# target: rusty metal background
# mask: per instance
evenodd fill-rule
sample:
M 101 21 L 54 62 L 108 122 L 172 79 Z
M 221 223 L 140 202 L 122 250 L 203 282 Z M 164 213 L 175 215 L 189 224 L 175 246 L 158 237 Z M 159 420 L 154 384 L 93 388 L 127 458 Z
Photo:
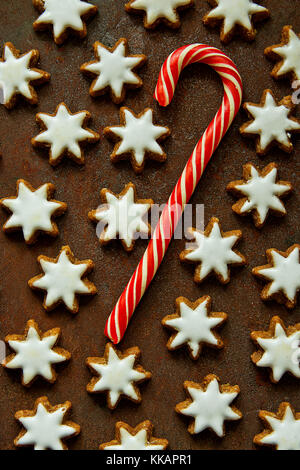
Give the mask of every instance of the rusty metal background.
M 160 109 L 152 97 L 161 64 L 170 52 L 181 45 L 196 42 L 208 43 L 224 50 L 236 62 L 243 77 L 246 100 L 259 102 L 263 89 L 271 88 L 279 99 L 292 92 L 288 81 L 275 82 L 270 75 L 272 65 L 264 58 L 263 51 L 265 47 L 279 42 L 282 26 L 291 24 L 300 32 L 299 3 L 291 0 L 271 0 L 263 2 L 271 9 L 272 19 L 259 25 L 257 39 L 251 45 L 237 39 L 226 46 L 220 44 L 218 32 L 204 28 L 201 19 L 209 7 L 205 1 L 195 0 L 196 6 L 182 14 L 182 27 L 177 32 L 161 27 L 152 32 L 144 30 L 140 17 L 129 15 L 123 10 L 124 0 L 93 0 L 99 7 L 99 13 L 89 24 L 87 37 L 83 42 L 71 39 L 58 49 L 48 33 L 34 33 L 32 23 L 37 16 L 30 0 L 11 0 L 0 4 L 1 42 L 10 41 L 24 52 L 32 48 L 39 49 L 41 56 L 40 67 L 52 73 L 51 83 L 38 88 L 39 105 L 34 108 L 22 102 L 10 112 L 0 107 L 0 140 L 1 150 L 0 171 L 1 197 L 15 195 L 17 178 L 25 178 L 34 186 L 50 181 L 56 185 L 56 199 L 68 202 L 68 213 L 58 220 L 60 235 L 54 240 L 42 238 L 32 247 L 27 247 L 19 235 L 9 236 L 0 233 L 1 254 L 0 339 L 11 333 L 22 333 L 28 318 L 34 318 L 43 330 L 58 326 L 62 329 L 61 345 L 73 353 L 70 365 L 58 368 L 58 381 L 52 386 L 40 380 L 29 389 L 22 388 L 19 374 L 0 370 L 0 449 L 11 449 L 19 428 L 13 414 L 20 409 L 31 409 L 37 396 L 47 395 L 53 405 L 70 399 L 73 404 L 72 419 L 82 426 L 82 434 L 70 442 L 70 449 L 97 449 L 100 443 L 113 439 L 116 420 L 123 420 L 133 426 L 145 419 L 153 420 L 156 436 L 168 438 L 172 449 L 251 449 L 253 435 L 262 429 L 257 416 L 259 408 L 276 410 L 281 401 L 288 400 L 300 411 L 299 380 L 287 376 L 276 385 L 270 383 L 267 372 L 256 368 L 249 359 L 253 348 L 249 336 L 250 330 L 267 328 L 272 315 L 279 314 L 288 325 L 300 320 L 300 306 L 290 313 L 277 303 L 264 304 L 259 297 L 261 286 L 251 275 L 251 267 L 265 263 L 264 250 L 272 246 L 284 251 L 299 239 L 299 161 L 300 139 L 295 138 L 295 152 L 289 156 L 276 149 L 263 158 L 256 157 L 253 143 L 242 139 L 238 130 L 247 117 L 242 110 L 206 171 L 191 202 L 205 204 L 205 222 L 212 216 L 220 217 L 224 230 L 242 229 L 245 238 L 238 248 L 249 258 L 249 267 L 233 270 L 231 283 L 225 287 L 212 279 L 198 286 L 193 283 L 193 267 L 180 264 L 178 255 L 184 246 L 184 241 L 173 241 L 160 270 L 138 309 L 122 344 L 123 348 L 138 345 L 142 351 L 141 363 L 154 374 L 152 380 L 141 387 L 143 400 L 140 406 L 123 400 L 113 413 L 106 408 L 104 397 L 92 398 L 84 389 L 91 376 L 84 363 L 87 356 L 102 355 L 106 341 L 103 332 L 106 319 L 146 247 L 146 241 L 138 241 L 132 254 L 126 254 L 118 242 L 102 249 L 96 238 L 94 226 L 88 221 L 87 212 L 99 205 L 99 190 L 105 186 L 118 193 L 128 181 L 135 182 L 140 198 L 151 198 L 160 205 L 166 201 L 194 145 L 219 106 L 222 94 L 221 83 L 213 72 L 204 66 L 194 66 L 183 73 L 171 106 L 167 109 Z M 128 38 L 131 52 L 148 54 L 148 63 L 140 72 L 145 84 L 141 90 L 129 92 L 125 104 L 138 113 L 148 106 L 153 107 L 158 122 L 171 128 L 173 134 L 164 144 L 168 157 L 166 164 L 147 163 L 145 171 L 136 177 L 128 161 L 113 166 L 109 158 L 113 144 L 102 138 L 99 144 L 86 148 L 86 166 L 80 167 L 66 160 L 55 169 L 49 165 L 46 152 L 37 152 L 31 147 L 30 138 L 38 133 L 34 115 L 39 111 L 52 113 L 62 100 L 74 111 L 88 109 L 93 115 L 92 128 L 101 132 L 105 126 L 119 124 L 119 108 L 106 97 L 92 99 L 88 93 L 89 83 L 79 71 L 80 64 L 93 58 L 92 45 L 97 39 L 111 47 L 121 37 Z M 81 301 L 79 315 L 73 316 L 61 307 L 48 314 L 42 308 L 42 295 L 33 293 L 27 285 L 27 280 L 39 272 L 36 258 L 40 253 L 54 258 L 63 244 L 69 244 L 77 257 L 94 259 L 96 268 L 92 278 L 100 292 L 93 298 Z M 279 164 L 281 178 L 292 182 L 296 191 L 286 204 L 288 215 L 282 220 L 270 219 L 262 232 L 255 229 L 251 219 L 235 216 L 231 209 L 233 200 L 225 191 L 226 183 L 241 178 L 242 164 L 250 161 L 261 166 L 273 161 Z M 206 349 L 197 362 L 192 362 L 184 350 L 173 353 L 168 352 L 165 345 L 169 334 L 160 324 L 163 317 L 174 312 L 174 299 L 181 294 L 193 301 L 206 293 L 213 297 L 213 309 L 226 311 L 230 317 L 222 332 L 226 347 L 220 352 Z M 236 403 L 244 415 L 241 422 L 227 423 L 225 439 L 220 439 L 208 431 L 192 438 L 187 431 L 187 421 L 174 412 L 174 405 L 185 398 L 183 380 L 201 381 L 208 372 L 214 372 L 225 382 L 241 385 L 241 393 Z M 1 212 L 1 224 L 7 216 Z

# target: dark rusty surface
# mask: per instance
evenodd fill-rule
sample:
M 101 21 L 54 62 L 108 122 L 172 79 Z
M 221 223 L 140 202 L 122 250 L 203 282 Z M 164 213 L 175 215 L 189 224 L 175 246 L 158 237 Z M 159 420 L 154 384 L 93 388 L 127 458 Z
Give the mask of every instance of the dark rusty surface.
M 291 24 L 300 32 L 300 19 L 295 1 L 289 0 L 264 2 L 271 9 L 272 19 L 259 25 L 257 39 L 251 45 L 237 39 L 225 47 L 220 44 L 218 32 L 204 28 L 201 19 L 209 8 L 205 1 L 196 0 L 196 6 L 182 14 L 182 28 L 176 32 L 163 27 L 151 32 L 145 30 L 139 17 L 128 15 L 123 8 L 124 0 L 93 0 L 99 7 L 99 14 L 88 24 L 88 37 L 82 42 L 70 38 L 62 48 L 57 47 L 48 33 L 36 34 L 31 26 L 37 14 L 29 0 L 11 0 L 0 4 L 1 28 L 1 45 L 8 40 L 24 52 L 35 47 L 42 53 L 40 67 L 52 73 L 51 83 L 38 88 L 39 104 L 35 109 L 23 102 L 10 112 L 0 108 L 0 135 L 2 158 L 0 162 L 1 197 L 14 195 L 18 177 L 26 179 L 34 186 L 50 181 L 56 185 L 56 198 L 68 203 L 68 213 L 58 220 L 60 235 L 54 240 L 42 238 L 32 247 L 27 247 L 20 236 L 5 236 L 1 230 L 1 270 L 0 335 L 2 340 L 7 334 L 23 332 L 27 320 L 34 317 L 42 330 L 60 326 L 62 330 L 61 345 L 74 354 L 70 364 L 59 368 L 58 380 L 53 386 L 39 380 L 28 390 L 22 387 L 19 374 L 0 370 L 0 449 L 11 449 L 20 426 L 14 421 L 14 412 L 20 409 L 31 409 L 37 396 L 47 395 L 53 405 L 69 399 L 73 404 L 72 419 L 82 426 L 82 435 L 70 442 L 70 449 L 97 449 L 100 443 L 113 439 L 115 422 L 121 419 L 133 426 L 145 419 L 153 420 L 156 436 L 168 438 L 172 449 L 251 449 L 253 435 L 262 429 L 257 416 L 259 408 L 276 410 L 281 401 L 288 400 L 300 411 L 299 380 L 287 376 L 276 385 L 271 384 L 265 370 L 258 371 L 249 359 L 253 348 L 249 336 L 250 330 L 267 328 L 272 315 L 279 314 L 288 325 L 300 320 L 300 306 L 290 313 L 277 303 L 264 304 L 259 297 L 261 286 L 251 275 L 251 268 L 265 263 L 264 250 L 272 246 L 284 251 L 299 239 L 299 161 L 300 139 L 295 138 L 295 152 L 289 156 L 276 149 L 263 158 L 256 157 L 253 143 L 242 139 L 237 130 L 247 116 L 241 111 L 206 171 L 191 202 L 205 204 L 205 221 L 212 216 L 220 217 L 224 230 L 242 229 L 244 238 L 238 249 L 249 257 L 249 267 L 234 270 L 230 284 L 222 287 L 214 278 L 198 286 L 193 283 L 193 267 L 180 264 L 178 254 L 184 247 L 184 241 L 173 241 L 159 272 L 137 311 L 121 347 L 139 346 L 142 351 L 141 365 L 153 372 L 153 379 L 141 387 L 143 400 L 141 405 L 135 405 L 124 399 L 113 413 L 106 408 L 104 397 L 93 398 L 84 389 L 91 376 L 84 363 L 87 356 L 102 355 L 106 341 L 103 332 L 106 319 L 146 247 L 146 241 L 138 241 L 132 254 L 127 254 L 118 242 L 102 249 L 96 238 L 94 225 L 87 218 L 88 211 L 98 206 L 100 188 L 108 187 L 117 194 L 129 180 L 136 183 L 139 198 L 151 198 L 160 205 L 166 201 L 194 145 L 219 106 L 222 94 L 221 84 L 213 72 L 205 67 L 194 66 L 183 73 L 172 103 L 168 109 L 162 109 L 154 102 L 152 95 L 162 62 L 172 50 L 187 43 L 202 42 L 220 47 L 234 59 L 243 77 L 246 100 L 259 102 L 263 89 L 271 88 L 279 99 L 292 92 L 288 81 L 275 82 L 270 76 L 271 64 L 262 56 L 265 47 L 279 42 L 282 25 Z M 131 52 L 148 54 L 148 63 L 140 72 L 145 84 L 141 90 L 129 92 L 125 104 L 138 113 L 148 106 L 154 107 L 157 122 L 170 127 L 172 134 L 164 145 L 168 156 L 166 164 L 147 163 L 145 171 L 139 176 L 135 176 L 129 161 L 114 166 L 109 159 L 113 144 L 102 138 L 99 144 L 86 148 L 86 164 L 82 168 L 66 160 L 55 169 L 50 166 L 45 152 L 37 152 L 31 147 L 30 138 L 40 131 L 35 123 L 35 113 L 39 111 L 51 113 L 62 100 L 74 111 L 86 109 L 93 113 L 91 128 L 102 131 L 105 126 L 119 124 L 119 108 L 107 98 L 92 99 L 88 94 L 89 82 L 80 74 L 79 65 L 93 58 L 92 45 L 97 39 L 111 47 L 121 37 L 128 37 Z M 42 307 L 42 296 L 32 292 L 27 285 L 27 280 L 39 272 L 36 258 L 40 253 L 54 258 L 63 244 L 69 244 L 77 258 L 92 258 L 97 268 L 91 277 L 100 293 L 92 299 L 81 300 L 79 315 L 73 316 L 62 307 L 47 314 Z M 241 178 L 242 164 L 249 161 L 261 166 L 273 161 L 279 163 L 280 177 L 293 183 L 295 191 L 286 203 L 288 214 L 283 220 L 269 219 L 261 233 L 255 229 L 251 219 L 235 216 L 231 209 L 233 199 L 224 192 L 229 181 Z M 208 431 L 192 438 L 187 431 L 187 421 L 174 413 L 174 405 L 185 398 L 182 384 L 184 380 L 200 381 L 209 371 L 218 374 L 223 382 L 240 385 L 241 393 L 236 403 L 244 415 L 242 422 L 228 423 L 226 437 L 221 440 Z M 193 301 L 206 293 L 212 296 L 214 310 L 228 312 L 229 320 L 221 331 L 226 346 L 221 352 L 205 349 L 198 362 L 192 362 L 185 350 L 169 353 L 165 345 L 169 334 L 160 324 L 162 317 L 175 311 L 175 298 L 182 295 Z M 6 220 L 6 214 L 1 212 L 1 224 Z

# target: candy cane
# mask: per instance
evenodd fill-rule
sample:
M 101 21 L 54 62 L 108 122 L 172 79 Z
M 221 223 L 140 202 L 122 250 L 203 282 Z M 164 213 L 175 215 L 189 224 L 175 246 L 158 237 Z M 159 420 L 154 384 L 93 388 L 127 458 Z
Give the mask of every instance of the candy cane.
M 163 64 L 155 91 L 154 98 L 163 106 L 169 105 L 173 97 L 181 71 L 190 64 L 200 62 L 211 66 L 221 77 L 224 88 L 224 96 L 221 106 L 216 115 L 197 144 L 165 207 L 144 255 L 107 321 L 104 333 L 115 343 L 119 343 L 123 337 L 129 322 L 137 306 L 157 271 L 162 261 L 183 211 L 194 191 L 212 155 L 230 126 L 240 107 L 242 96 L 242 87 L 241 78 L 235 65 L 226 55 L 216 48 L 201 44 L 194 44 L 179 48 L 173 52 Z

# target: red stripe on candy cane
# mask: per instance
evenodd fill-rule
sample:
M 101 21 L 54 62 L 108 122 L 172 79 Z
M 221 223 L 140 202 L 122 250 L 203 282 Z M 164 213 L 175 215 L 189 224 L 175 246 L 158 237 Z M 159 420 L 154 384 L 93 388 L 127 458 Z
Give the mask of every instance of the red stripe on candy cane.
M 204 63 L 212 67 L 221 77 L 224 88 L 224 94 L 222 104 L 216 115 L 197 144 L 182 173 L 163 211 L 144 255 L 109 317 L 106 324 L 105 333 L 114 343 L 119 343 L 124 335 L 130 320 L 137 306 L 155 275 L 162 261 L 183 211 L 194 191 L 211 157 L 230 126 L 240 107 L 242 98 L 242 87 L 241 78 L 235 65 L 226 55 L 216 48 L 201 44 L 193 44 L 176 49 L 167 59 L 161 69 L 154 96 L 161 106 L 168 106 L 172 100 L 181 71 L 187 66 L 193 63 Z

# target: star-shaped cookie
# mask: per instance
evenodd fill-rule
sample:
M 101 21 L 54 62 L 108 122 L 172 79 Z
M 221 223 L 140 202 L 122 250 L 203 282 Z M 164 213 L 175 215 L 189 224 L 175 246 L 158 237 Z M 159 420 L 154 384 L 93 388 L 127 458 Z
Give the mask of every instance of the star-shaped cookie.
M 60 328 L 54 328 L 42 334 L 37 324 L 34 320 L 28 320 L 24 335 L 9 335 L 4 339 L 8 346 L 16 352 L 5 358 L 1 365 L 8 369 L 22 369 L 22 384 L 29 387 L 39 375 L 49 382 L 55 383 L 57 376 L 52 364 L 65 362 L 71 358 L 71 354 L 67 351 L 59 347 L 55 347 L 60 335 Z
M 33 410 L 24 410 L 18 411 L 15 415 L 16 420 L 20 422 L 24 428 L 14 441 L 15 446 L 20 447 L 34 446 L 34 450 L 66 450 L 68 449 L 64 441 L 69 438 L 74 437 L 80 433 L 80 425 L 70 421 L 64 421 L 71 408 L 71 402 L 68 401 L 52 407 L 47 397 L 41 397 L 36 400 L 35 405 Z
M 118 237 L 126 251 L 132 251 L 134 247 L 135 241 L 141 233 L 147 236 L 151 234 L 151 228 L 149 224 L 143 220 L 144 217 L 150 209 L 153 202 L 151 199 L 137 199 L 135 184 L 128 183 L 120 194 L 116 194 L 105 188 L 101 190 L 100 194 L 102 205 L 97 209 L 89 212 L 88 217 L 93 221 L 98 223 L 97 232 L 101 245 L 105 245 Z
M 45 310 L 50 311 L 62 302 L 69 311 L 75 314 L 79 309 L 79 305 L 77 295 L 93 295 L 97 293 L 96 287 L 87 277 L 88 273 L 92 271 L 94 267 L 93 261 L 89 259 L 85 260 L 79 260 L 75 258 L 69 246 L 62 247 L 58 256 L 54 259 L 42 255 L 38 257 L 38 261 L 44 273 L 36 276 L 28 281 L 29 287 L 36 290 L 45 290 L 46 292 L 43 303 Z
M 256 445 L 263 446 L 271 446 L 277 450 L 287 451 L 294 450 L 300 450 L 300 412 L 296 413 L 290 403 L 286 402 L 282 402 L 280 405 L 277 413 L 261 410 L 260 409 L 259 416 L 266 426 L 266 429 L 261 433 L 254 437 L 253 441 Z
M 242 236 L 242 232 L 238 230 L 223 232 L 218 218 L 212 217 L 204 232 L 202 232 L 194 228 L 190 228 L 189 232 L 195 243 L 195 248 L 187 249 L 180 253 L 180 260 L 184 262 L 197 264 L 194 277 L 195 282 L 200 283 L 209 275 L 214 273 L 220 282 L 224 284 L 230 282 L 230 271 L 228 265 L 237 266 L 246 264 L 246 257 L 233 248 Z
M 97 6 L 91 4 L 85 1 L 79 0 L 33 0 L 33 4 L 40 13 L 40 15 L 33 24 L 34 29 L 37 31 L 42 31 L 52 27 L 54 40 L 57 45 L 61 45 L 68 36 L 69 30 L 76 34 L 79 38 L 84 38 L 87 34 L 87 30 L 85 22 L 90 18 L 96 14 L 98 10 Z
M 287 371 L 296 377 L 300 379 L 300 366 L 299 362 L 300 358 L 300 323 L 286 328 L 280 317 L 274 316 L 270 323 L 269 331 L 254 331 L 250 334 L 252 339 L 261 349 L 253 353 L 251 357 L 252 361 L 259 367 L 267 367 L 271 369 L 270 376 L 272 382 L 277 383 Z
M 27 244 L 31 244 L 35 242 L 38 236 L 39 232 L 44 232 L 48 235 L 55 237 L 58 235 L 58 229 L 56 224 L 51 219 L 62 214 L 67 210 L 67 204 L 56 200 L 51 199 L 55 190 L 54 184 L 48 183 L 44 184 L 35 190 L 27 181 L 21 179 L 17 181 L 17 197 L 1 198 L 0 205 L 12 214 L 3 226 L 3 230 L 7 233 L 15 231 L 21 228 L 23 232 L 24 239 Z
M 223 312 L 211 312 L 211 296 L 204 296 L 193 302 L 183 297 L 176 298 L 176 305 L 177 309 L 175 314 L 166 316 L 162 321 L 162 325 L 172 330 L 173 333 L 167 344 L 167 348 L 171 351 L 181 347 L 182 345 L 187 344 L 191 358 L 195 360 L 199 358 L 203 345 L 214 347 L 220 349 L 224 346 L 223 342 L 218 334 L 213 330 L 217 327 L 219 327 L 227 320 L 227 314 Z
M 268 283 L 261 292 L 261 298 L 264 300 L 269 300 L 274 299 L 279 303 L 283 303 L 288 309 L 292 309 L 296 306 L 298 293 L 300 289 L 300 261 L 299 256 L 300 244 L 294 244 L 285 252 L 279 251 L 273 248 L 266 251 L 268 262 L 269 264 L 253 268 L 252 273 Z
M 203 21 L 205 25 L 214 27 L 221 24 L 220 38 L 223 43 L 229 43 L 234 36 L 238 34 L 243 38 L 248 41 L 254 40 L 256 33 L 254 26 L 256 22 L 264 20 L 270 16 L 269 10 L 253 1 L 249 0 L 208 0 L 208 2 L 214 9 L 204 16 Z
M 139 365 L 135 366 L 140 355 L 140 351 L 138 347 L 129 348 L 123 353 L 119 351 L 109 342 L 105 348 L 104 357 L 89 357 L 86 362 L 91 371 L 97 375 L 91 381 L 87 386 L 88 393 L 107 393 L 107 405 L 111 410 L 116 408 L 122 396 L 126 397 L 135 403 L 140 403 L 142 399 L 137 384 L 150 379 L 152 374 L 146 371 Z
M 128 48 L 128 40 L 122 37 L 111 49 L 98 41 L 94 43 L 94 53 L 97 60 L 85 63 L 80 67 L 81 71 L 94 79 L 90 87 L 90 95 L 96 97 L 110 91 L 111 98 L 114 103 L 118 104 L 125 100 L 126 88 L 140 88 L 143 84 L 141 78 L 135 73 L 136 69 L 141 67 L 146 61 L 146 56 L 142 54 L 136 55 L 129 55 Z
M 245 216 L 252 213 L 256 228 L 262 228 L 270 211 L 277 216 L 282 216 L 286 214 L 286 210 L 280 198 L 284 197 L 291 193 L 292 189 L 291 183 L 284 181 L 277 181 L 277 177 L 278 169 L 276 163 L 270 163 L 261 171 L 250 162 L 243 167 L 243 180 L 234 181 L 228 184 L 227 190 L 235 196 L 240 198 L 232 207 L 233 211 L 239 215 Z
M 194 3 L 194 0 L 130 0 L 125 6 L 126 11 L 130 13 L 136 13 L 144 15 L 144 26 L 148 29 L 154 29 L 160 22 L 164 22 L 168 26 L 172 28 L 179 28 L 181 23 L 178 11 L 191 7 Z
M 228 384 L 224 385 L 219 384 L 220 380 L 215 374 L 209 374 L 204 379 L 202 384 L 189 381 L 184 381 L 184 387 L 190 398 L 176 405 L 175 410 L 177 413 L 194 418 L 188 428 L 189 434 L 197 434 L 208 428 L 215 432 L 219 437 L 223 437 L 225 434 L 224 420 L 240 420 L 243 414 L 236 408 L 230 405 L 240 392 L 239 385 L 232 386 Z
M 116 422 L 116 438 L 111 441 L 100 445 L 100 450 L 118 451 L 145 450 L 151 451 L 164 450 L 168 447 L 168 441 L 165 439 L 152 437 L 153 425 L 148 419 L 147 421 L 142 422 L 135 427 L 134 428 L 124 422 Z
M 277 62 L 272 71 L 271 74 L 275 79 L 289 77 L 293 80 L 300 80 L 300 35 L 298 35 L 293 31 L 292 26 L 284 26 L 282 31 L 281 44 L 270 46 L 265 49 L 265 55 L 270 59 Z
M 84 153 L 79 143 L 93 143 L 99 140 L 99 134 L 86 127 L 87 123 L 91 117 L 89 111 L 81 111 L 73 114 L 64 103 L 59 103 L 54 114 L 40 113 L 36 114 L 36 120 L 43 131 L 31 140 L 33 146 L 38 147 L 44 147 L 49 148 L 49 163 L 54 166 L 58 165 L 65 155 L 69 157 L 77 163 L 84 164 Z
M 251 120 L 242 125 L 240 129 L 241 134 L 256 139 L 256 152 L 260 155 L 265 155 L 275 143 L 279 148 L 288 153 L 292 152 L 293 146 L 291 139 L 291 133 L 296 132 L 300 133 L 300 120 L 291 115 L 295 107 L 292 101 L 292 96 L 287 96 L 277 103 L 272 91 L 267 89 L 263 93 L 260 104 L 248 102 L 243 105 Z
M 50 80 L 50 75 L 49 73 L 35 67 L 39 60 L 39 51 L 34 49 L 24 54 L 22 54 L 16 49 L 12 43 L 8 42 L 4 46 L 3 56 L 0 59 L 0 89 L 3 96 L 3 103 L 5 107 L 9 109 L 13 108 L 16 103 L 17 95 L 21 95 L 32 105 L 37 104 L 38 100 L 37 94 L 32 84 L 39 85 Z
M 118 142 L 115 146 L 113 153 L 111 155 L 111 159 L 114 163 L 129 157 L 133 168 L 136 173 L 141 173 L 145 165 L 145 159 L 148 158 L 161 162 L 165 161 L 167 157 L 159 143 L 170 135 L 170 130 L 166 127 L 159 126 L 153 124 L 153 110 L 149 108 L 137 115 L 127 107 L 120 108 L 120 116 L 121 126 L 105 127 L 104 134 L 109 138 Z

